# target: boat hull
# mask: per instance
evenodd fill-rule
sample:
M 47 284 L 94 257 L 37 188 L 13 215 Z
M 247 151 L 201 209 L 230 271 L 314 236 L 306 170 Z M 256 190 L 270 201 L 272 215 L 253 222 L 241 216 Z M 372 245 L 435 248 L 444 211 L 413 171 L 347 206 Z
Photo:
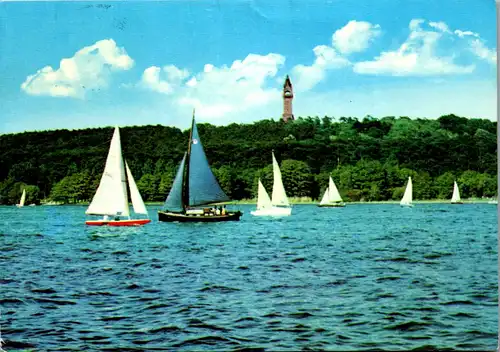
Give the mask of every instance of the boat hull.
M 460 201 L 461 202 L 451 202 L 451 204 L 464 204 L 464 203 Z
M 149 219 L 131 219 L 129 220 L 93 220 L 85 221 L 86 225 L 93 226 L 142 226 L 152 221 Z
M 255 211 L 251 211 L 252 216 L 290 216 L 291 214 L 292 208 L 280 207 L 272 207 L 272 208 L 256 210 Z
M 332 204 L 318 204 L 318 207 L 345 207 L 345 203 L 334 203 Z
M 239 221 L 243 213 L 240 211 L 233 212 L 229 212 L 225 215 L 196 215 L 198 214 L 189 215 L 182 213 L 175 213 L 171 212 L 159 211 L 158 216 L 159 221 L 166 222 L 212 222 L 235 221 Z

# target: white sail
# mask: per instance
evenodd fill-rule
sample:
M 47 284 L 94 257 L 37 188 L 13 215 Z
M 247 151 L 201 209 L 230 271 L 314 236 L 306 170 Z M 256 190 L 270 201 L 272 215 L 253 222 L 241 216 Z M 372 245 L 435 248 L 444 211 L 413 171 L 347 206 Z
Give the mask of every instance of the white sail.
M 329 189 L 328 187 L 325 191 L 325 192 L 321 200 L 320 205 L 330 204 L 328 203 L 330 203 L 329 194 Z
M 19 206 L 22 207 L 24 206 L 26 197 L 26 192 L 24 188 L 22 194 L 20 201 Z
M 128 183 L 132 202 L 134 213 L 139 214 L 143 214 L 148 215 L 148 212 L 139 191 L 137 187 L 134 179 L 132 174 L 126 161 L 125 160 L 125 164 L 126 170 Z
M 272 205 L 276 205 L 289 206 L 289 202 L 286 194 L 282 180 L 281 172 L 278 164 L 275 158 L 274 153 L 272 153 L 273 169 L 273 174 L 274 178 L 272 194 Z
M 451 202 L 453 203 L 460 202 L 461 200 L 459 191 L 458 186 L 455 180 L 454 185 L 454 187 Z
M 402 199 L 400 203 L 402 205 L 411 205 L 412 203 L 412 182 L 411 177 L 409 177 L 406 189 Z
M 21 207 L 22 206 L 24 206 L 26 198 L 26 192 L 24 188 L 23 191 L 20 202 Z
M 331 177 L 329 179 L 329 188 L 328 186 L 329 194 L 329 200 L 331 203 L 335 203 L 342 202 L 342 199 L 338 190 L 336 186 Z
M 259 210 L 272 208 L 272 204 L 271 200 L 260 179 L 259 177 L 258 184 L 258 192 L 257 209 Z
M 108 215 L 113 216 L 117 215 L 126 216 L 130 215 L 128 203 L 127 190 L 124 165 L 122 155 L 119 129 L 116 126 L 114 132 L 111 142 L 103 174 L 101 178 L 99 186 L 85 214 L 98 215 Z

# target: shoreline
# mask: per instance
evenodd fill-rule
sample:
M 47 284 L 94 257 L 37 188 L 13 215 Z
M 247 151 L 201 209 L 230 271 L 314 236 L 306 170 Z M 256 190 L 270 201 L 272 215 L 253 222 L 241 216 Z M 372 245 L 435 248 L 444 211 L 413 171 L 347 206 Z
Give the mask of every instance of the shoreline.
M 385 201 L 361 201 L 343 202 L 347 205 L 358 204 L 398 204 L 401 202 L 398 200 L 389 200 Z M 417 200 L 413 201 L 413 204 L 451 204 L 450 199 L 434 199 L 430 200 Z M 240 200 L 237 201 L 213 204 L 212 206 L 229 205 L 253 205 L 257 204 L 257 200 Z M 70 203 L 59 203 L 59 204 L 48 202 L 43 202 L 39 205 L 48 206 L 55 206 L 72 205 L 87 206 L 91 203 L 88 202 Z M 296 200 L 290 199 L 290 205 L 315 205 L 319 204 L 319 200 L 315 201 L 311 200 Z M 476 204 L 483 203 L 487 204 L 493 199 L 462 199 L 463 204 Z M 150 206 L 164 205 L 164 202 L 145 202 L 145 205 Z

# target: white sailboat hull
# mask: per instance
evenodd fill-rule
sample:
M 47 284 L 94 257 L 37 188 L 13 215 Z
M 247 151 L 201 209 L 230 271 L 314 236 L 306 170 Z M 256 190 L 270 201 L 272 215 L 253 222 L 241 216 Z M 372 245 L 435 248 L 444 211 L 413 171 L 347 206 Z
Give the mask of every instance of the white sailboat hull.
M 405 207 L 412 208 L 413 206 L 413 204 L 404 203 L 400 204 L 401 207 Z
M 251 214 L 255 216 L 290 216 L 291 214 L 292 208 L 290 207 L 276 207 L 272 206 L 274 207 L 269 208 L 254 210 L 256 211 L 251 211 Z

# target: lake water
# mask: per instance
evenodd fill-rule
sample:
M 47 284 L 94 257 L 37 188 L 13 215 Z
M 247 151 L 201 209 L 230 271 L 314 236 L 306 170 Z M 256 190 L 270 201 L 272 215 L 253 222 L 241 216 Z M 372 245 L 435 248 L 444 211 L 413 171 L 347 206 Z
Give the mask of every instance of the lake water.
M 397 204 L 355 205 L 339 209 L 325 209 L 310 205 L 296 205 L 290 218 L 274 220 L 253 217 L 250 212 L 255 206 L 236 206 L 245 212 L 240 222 L 209 224 L 158 223 L 156 212 L 160 207 L 149 207 L 153 222 L 141 228 L 113 228 L 85 227 L 84 206 L 0 207 L 1 332 L 8 351 L 24 348 L 40 350 L 153 350 L 158 347 L 173 350 L 313 350 L 355 350 L 378 349 L 392 350 L 440 348 L 494 350 L 497 345 L 498 308 L 497 279 L 497 206 L 489 204 L 418 204 L 412 209 L 400 208 Z

